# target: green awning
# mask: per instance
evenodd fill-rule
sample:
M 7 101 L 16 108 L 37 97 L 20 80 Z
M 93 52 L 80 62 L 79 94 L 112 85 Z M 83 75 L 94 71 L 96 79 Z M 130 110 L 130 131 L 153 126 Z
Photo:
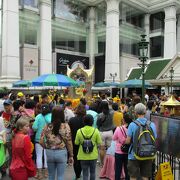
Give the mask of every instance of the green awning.
M 165 67 L 170 61 L 170 59 L 161 59 L 163 60 L 151 61 L 147 68 L 146 72 L 145 73 L 145 79 L 148 80 L 152 80 L 157 78 L 157 77 Z
M 139 79 L 142 73 L 142 72 L 141 68 L 136 68 L 132 69 L 132 70 L 127 80 L 134 79 Z

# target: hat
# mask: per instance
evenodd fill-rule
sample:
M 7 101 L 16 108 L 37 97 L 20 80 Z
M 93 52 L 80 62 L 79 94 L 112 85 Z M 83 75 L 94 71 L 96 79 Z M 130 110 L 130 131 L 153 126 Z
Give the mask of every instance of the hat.
M 18 92 L 17 96 L 19 97 L 23 97 L 25 95 L 21 92 Z
M 12 105 L 12 101 L 9 99 L 8 99 L 4 101 L 3 105 Z

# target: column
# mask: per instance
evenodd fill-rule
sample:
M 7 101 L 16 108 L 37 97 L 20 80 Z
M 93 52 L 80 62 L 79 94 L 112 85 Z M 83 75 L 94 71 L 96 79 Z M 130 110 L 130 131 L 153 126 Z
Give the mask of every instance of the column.
M 16 81 L 20 79 L 20 68 L 19 49 L 19 1 L 17 0 L 6 0 L 4 1 L 3 2 L 3 15 L 2 22 L 3 20 L 2 27 L 2 58 L 0 64 L 0 86 L 5 86 L 10 87 L 12 86 L 12 82 Z
M 144 20 L 145 31 L 146 37 L 146 41 L 150 42 L 150 37 L 149 39 L 150 31 L 150 14 L 146 14 Z M 150 46 L 148 46 L 148 57 L 150 57 Z
M 180 53 L 180 15 L 178 15 L 177 19 L 178 17 L 177 22 L 177 53 Z
M 96 16 L 95 7 L 90 7 L 89 10 L 89 52 L 90 62 L 90 66 L 91 68 L 94 64 L 95 56 L 95 24 Z
M 40 0 L 40 75 L 50 73 L 52 73 L 52 37 L 51 20 L 51 0 Z
M 119 0 L 106 0 L 107 4 L 106 26 L 106 50 L 105 69 L 105 81 L 112 81 L 112 78 L 110 78 L 110 73 L 115 74 L 113 73 L 117 73 L 117 75 L 115 79 L 115 81 L 119 81 L 120 79 L 120 73 L 119 68 L 120 70 L 120 65 L 119 58 L 120 60 L 119 53 Z
M 165 23 L 164 40 L 164 58 L 173 58 L 175 56 L 176 52 L 176 7 L 174 6 L 169 6 L 171 7 L 167 7 L 163 10 L 165 10 Z

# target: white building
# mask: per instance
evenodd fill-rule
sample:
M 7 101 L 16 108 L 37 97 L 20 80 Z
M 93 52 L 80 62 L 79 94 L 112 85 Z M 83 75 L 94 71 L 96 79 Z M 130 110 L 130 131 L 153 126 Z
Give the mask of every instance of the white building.
M 1 41 L 0 76 L 0 86 L 11 86 L 13 82 L 22 79 L 29 79 L 45 73 L 66 73 L 66 65 L 75 66 L 79 63 L 87 68 L 95 65 L 95 82 L 104 81 L 112 81 L 112 75 L 117 74 L 114 81 L 122 81 L 128 78 L 133 78 L 137 77 L 138 65 L 138 51 L 137 44 L 140 40 L 140 34 L 147 34 L 147 39 L 150 43 L 149 50 L 149 59 L 153 60 L 147 68 L 147 79 L 158 85 L 162 84 L 166 86 L 169 81 L 169 71 L 172 65 L 175 71 L 174 81 L 180 81 L 180 58 L 177 53 L 180 52 L 180 1 L 178 0 L 74 0 L 0 0 L 1 8 Z

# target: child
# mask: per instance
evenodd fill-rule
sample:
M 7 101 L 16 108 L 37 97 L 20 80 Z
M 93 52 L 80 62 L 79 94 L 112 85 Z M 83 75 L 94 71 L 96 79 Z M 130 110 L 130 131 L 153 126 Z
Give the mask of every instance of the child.
M 32 177 L 35 176 L 36 172 L 35 164 L 34 163 L 32 159 L 32 154 L 31 154 L 33 149 L 32 144 L 28 135 L 27 134 L 29 130 L 29 119 L 26 117 L 23 116 L 17 120 L 16 125 L 16 131 L 14 136 L 12 140 L 12 159 L 10 167 L 10 173 L 12 180 L 16 180 L 19 179 L 24 180 L 28 180 L 28 177 Z

